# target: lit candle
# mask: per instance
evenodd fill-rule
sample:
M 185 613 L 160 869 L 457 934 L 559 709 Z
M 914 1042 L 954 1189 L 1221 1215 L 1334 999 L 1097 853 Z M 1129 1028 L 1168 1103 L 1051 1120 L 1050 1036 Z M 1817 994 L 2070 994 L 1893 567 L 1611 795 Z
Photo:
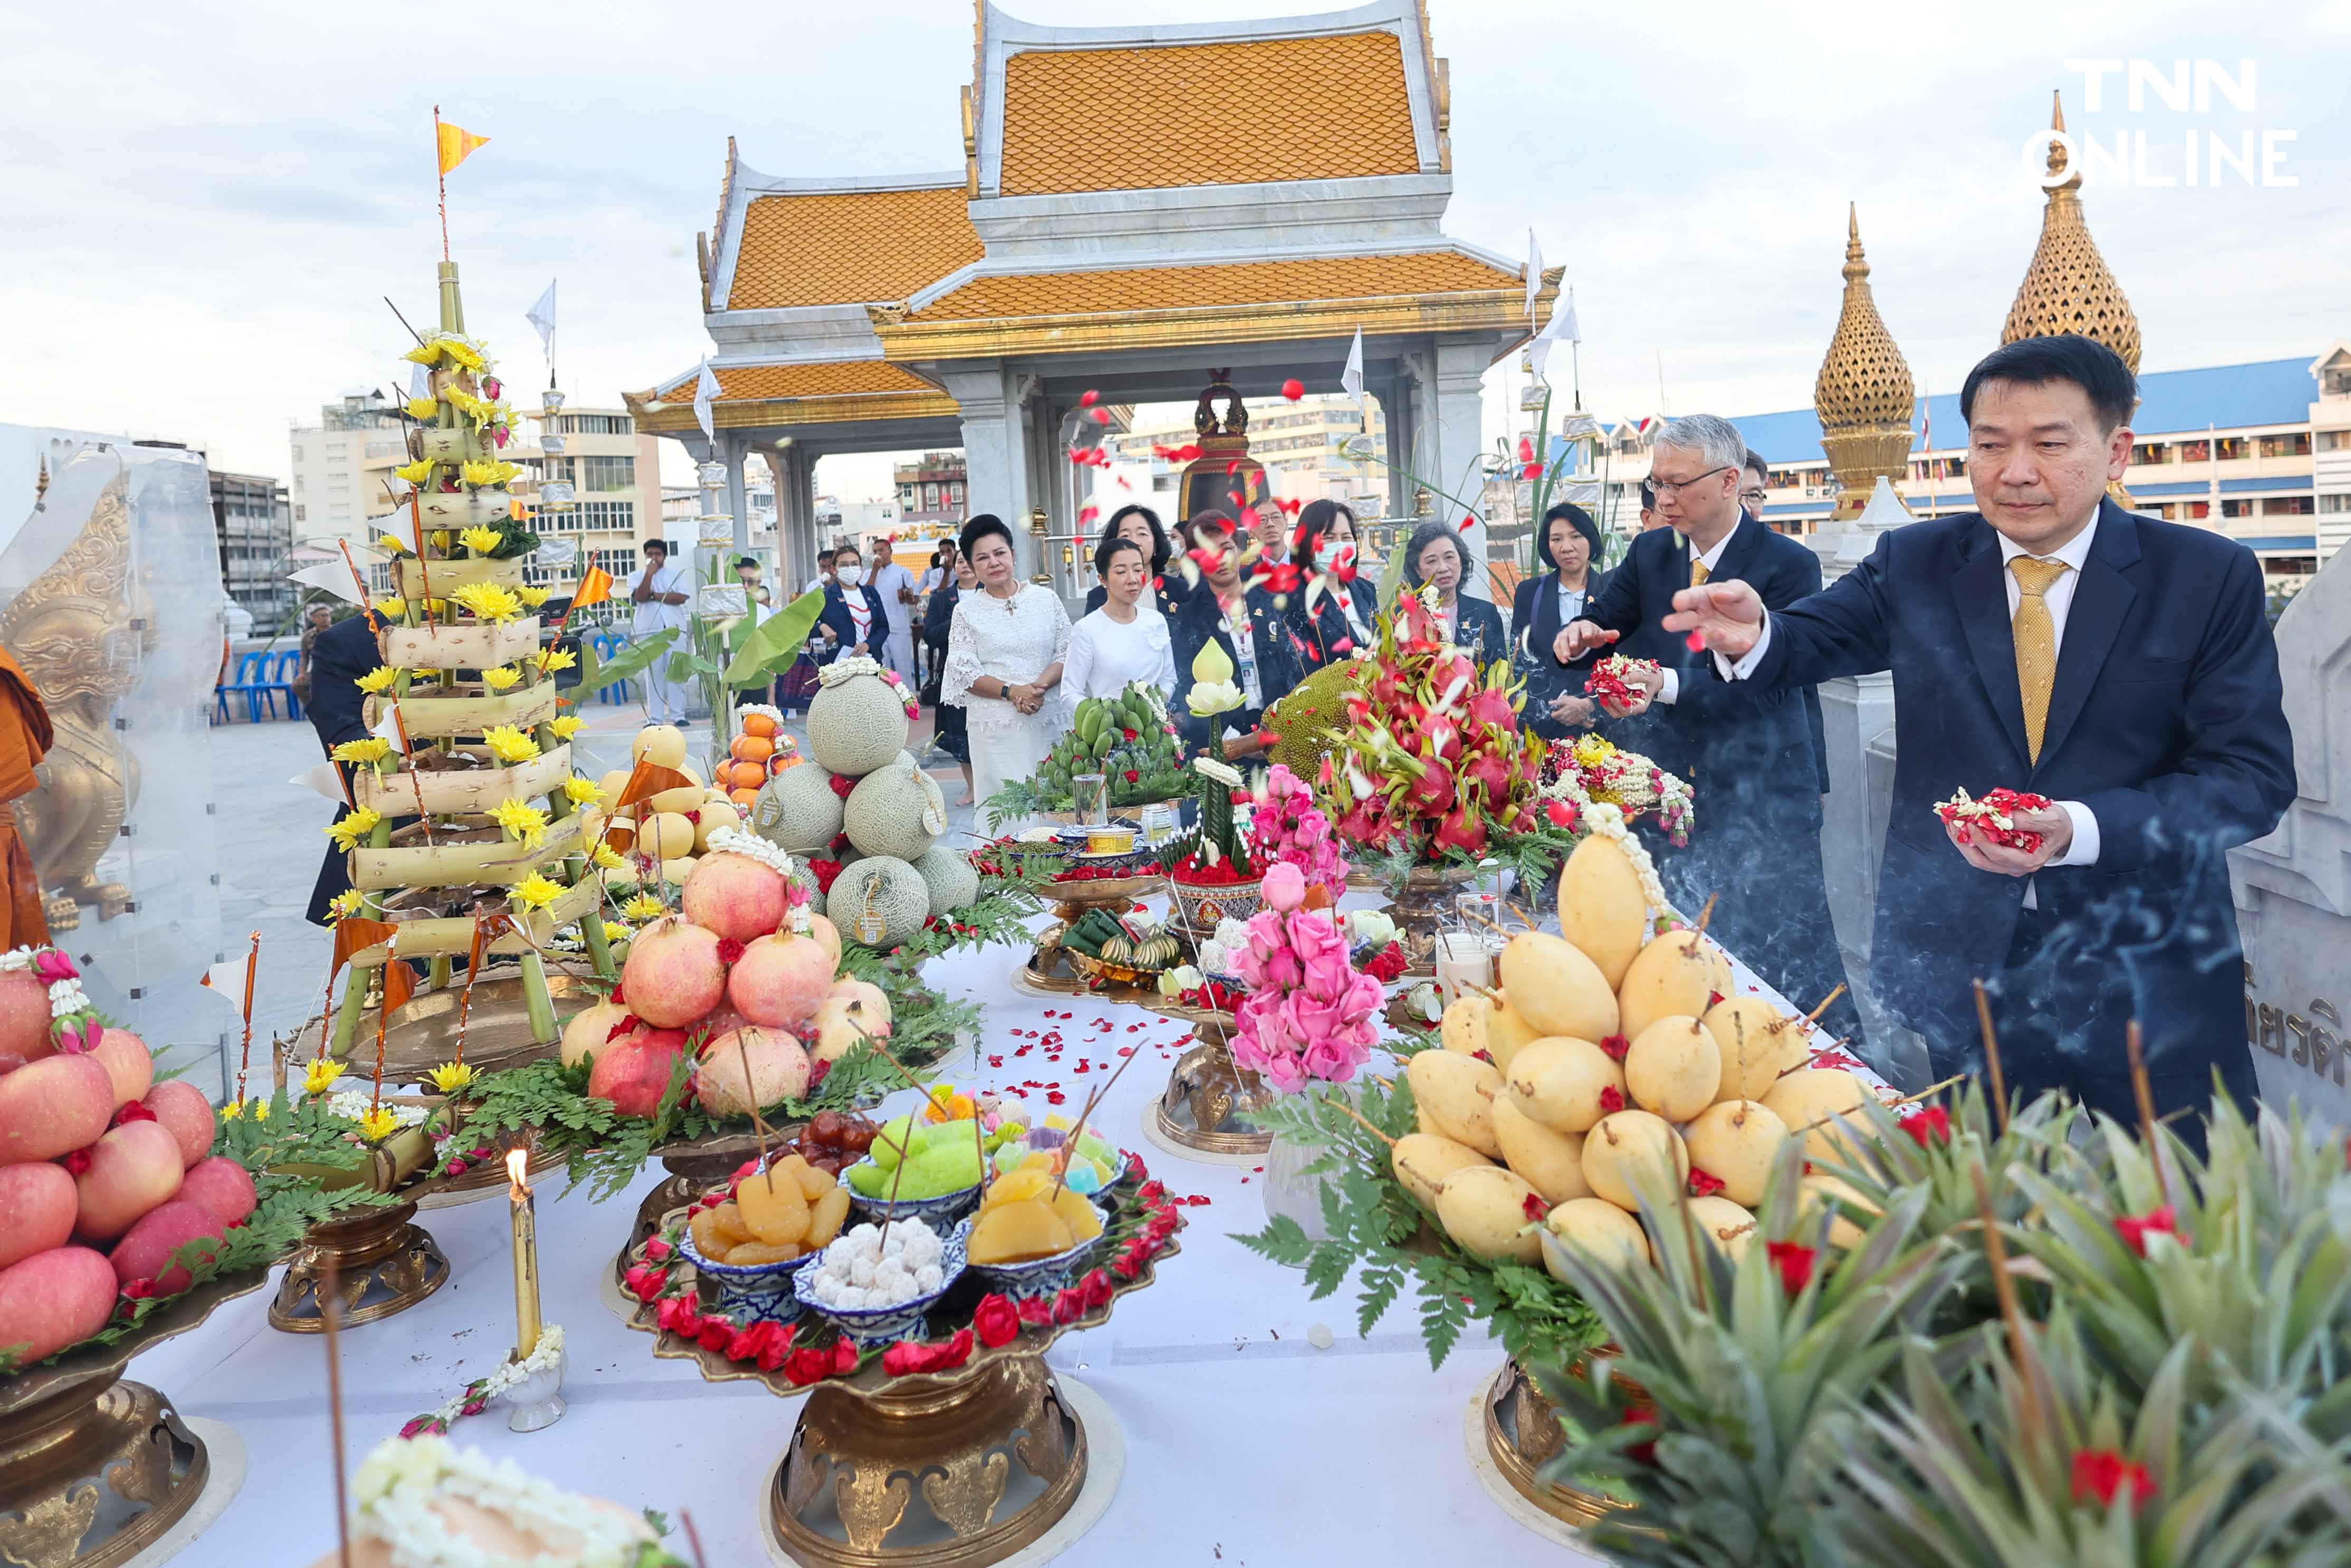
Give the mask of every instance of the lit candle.
M 523 1148 L 511 1149 L 506 1158 L 509 1176 L 517 1333 L 515 1354 L 517 1362 L 527 1360 L 536 1348 L 541 1328 L 537 1260 L 534 1198 L 526 1180 L 528 1152 Z

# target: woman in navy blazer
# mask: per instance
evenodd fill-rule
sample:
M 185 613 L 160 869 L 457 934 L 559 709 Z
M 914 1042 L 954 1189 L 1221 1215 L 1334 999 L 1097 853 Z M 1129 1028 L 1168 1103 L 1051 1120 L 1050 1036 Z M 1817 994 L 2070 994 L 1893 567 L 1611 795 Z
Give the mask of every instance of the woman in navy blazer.
M 854 547 L 844 547 L 834 554 L 834 580 L 825 585 L 825 601 L 818 622 L 832 633 L 821 663 L 830 664 L 844 655 L 879 657 L 878 651 L 890 634 L 882 598 L 872 585 L 862 580 L 862 563 Z M 864 632 L 859 632 L 849 596 L 854 592 L 867 613 Z
M 1369 648 L 1376 640 L 1377 591 L 1362 555 L 1353 512 L 1341 502 L 1320 498 L 1302 507 L 1290 557 L 1302 571 L 1319 579 L 1319 587 L 1311 591 L 1306 579 L 1289 595 L 1284 615 L 1304 652 L 1306 671 L 1311 672 L 1348 655 L 1355 648 Z M 1343 583 L 1335 574 L 1343 558 L 1354 569 L 1352 580 Z M 1305 601 L 1311 597 L 1315 601 L 1311 614 Z
M 1233 759 L 1261 753 L 1266 744 L 1257 730 L 1264 712 L 1304 676 L 1303 653 L 1272 594 L 1263 588 L 1244 587 L 1235 539 L 1239 527 L 1232 517 L 1211 507 L 1196 515 L 1185 525 L 1197 547 L 1217 556 L 1217 563 L 1169 618 L 1177 682 L 1168 707 L 1179 725 L 1187 754 L 1207 753 Z M 1235 665 L 1233 682 L 1247 693 L 1231 627 L 1245 617 L 1249 631 L 1258 700 L 1238 709 L 1207 717 L 1191 716 L 1188 705 L 1194 658 L 1213 640 Z M 1228 727 L 1242 732 L 1236 737 L 1223 738 Z
M 1481 666 L 1510 656 L 1510 649 L 1499 611 L 1489 601 L 1462 591 L 1470 577 L 1471 563 L 1458 533 L 1447 524 L 1431 521 L 1416 527 L 1409 538 L 1405 566 L 1406 583 L 1416 591 L 1427 583 L 1437 587 L 1440 612 L 1450 625 L 1452 640 Z
M 1583 677 L 1604 652 L 1598 649 L 1562 664 L 1553 650 L 1561 628 L 1583 615 L 1584 606 L 1600 594 L 1609 574 L 1596 566 L 1602 549 L 1600 531 L 1588 511 L 1563 501 L 1548 508 L 1537 543 L 1539 557 L 1552 570 L 1522 580 L 1517 589 L 1512 613 L 1514 662 L 1526 681 L 1522 719 L 1529 730 L 1546 740 L 1562 738 L 1573 732 L 1593 727 L 1599 711 L 1583 691 Z

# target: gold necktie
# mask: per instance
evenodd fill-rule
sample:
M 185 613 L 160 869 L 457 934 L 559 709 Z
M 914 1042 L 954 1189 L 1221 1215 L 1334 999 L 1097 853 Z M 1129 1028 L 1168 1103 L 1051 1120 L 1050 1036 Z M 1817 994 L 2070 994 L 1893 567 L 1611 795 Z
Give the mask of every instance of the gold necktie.
M 2022 590 L 2012 622 L 2014 652 L 2030 758 L 2036 764 L 2042 749 L 2057 654 L 2053 622 L 2043 597 L 2047 590 L 2067 569 L 2064 562 L 2019 556 L 2008 563 Z
M 1704 585 L 1709 580 L 1710 571 L 1702 559 L 1693 557 L 1690 570 L 1690 586 L 1695 587 Z

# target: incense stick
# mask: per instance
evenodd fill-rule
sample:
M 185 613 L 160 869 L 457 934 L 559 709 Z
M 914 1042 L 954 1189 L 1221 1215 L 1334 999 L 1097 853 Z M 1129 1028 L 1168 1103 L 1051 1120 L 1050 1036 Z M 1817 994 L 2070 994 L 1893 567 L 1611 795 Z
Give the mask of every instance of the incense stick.
M 1991 1084 L 1994 1113 L 1999 1133 L 2004 1134 L 2008 1128 L 2008 1104 L 2002 1068 L 1985 983 L 1980 978 L 1972 982 L 1974 997 Z
M 1341 1100 L 1334 1099 L 1323 1102 L 1344 1113 L 1387 1144 L 1392 1150 L 1395 1147 L 1399 1140 L 1387 1134 Z
M 1880 1102 L 1884 1109 L 1892 1112 L 1915 1103 L 1964 1081 L 1967 1075 L 1962 1073 L 1954 1075 L 1912 1094 L 1889 1102 Z M 1792 1136 L 1800 1136 L 1808 1132 L 1844 1119 L 1851 1113 L 1833 1112 L 1828 1114 L 1792 1131 Z
M 1847 989 L 1847 985 L 1841 981 L 1803 1019 L 1808 1024 L 1815 1024 L 1825 1012 Z
M 1053 1192 L 1057 1199 L 1066 1180 L 1070 1161 L 1069 1155 L 1074 1154 L 1076 1138 L 1084 1132 L 1095 1105 L 1106 1096 L 1118 1079 L 1137 1058 L 1138 1053 L 1123 1059 L 1119 1067 L 1091 1093 L 1071 1133 L 1057 1177 Z
M 1702 937 L 1705 934 L 1719 895 L 1718 892 L 1709 894 L 1698 918 L 1695 925 L 1695 935 Z
M 773 1177 L 770 1172 L 770 1157 L 767 1127 L 759 1110 L 744 1031 L 738 1029 L 736 1032 L 739 1057 L 745 1074 L 745 1097 L 748 1105 L 759 1152 L 761 1171 L 767 1177 L 772 1189 Z
M 2126 1023 L 2126 1040 L 2128 1061 L 2144 1138 L 2157 1178 L 2159 1196 L 2167 1207 L 2171 1203 L 2161 1147 L 2158 1138 L 2150 1080 L 2144 1061 L 2142 1027 L 2136 1018 Z
M 690 1511 L 680 1508 L 680 1520 L 695 1555 L 696 1568 L 707 1568 L 707 1563 L 700 1539 Z
M 1977 1194 L 1984 1234 L 1987 1260 L 1991 1269 L 2001 1313 L 2009 1332 L 2027 1407 L 2027 1427 L 2037 1436 L 2042 1427 L 2037 1382 L 2033 1375 L 2031 1353 L 2013 1281 L 2008 1271 L 2006 1250 L 1982 1165 L 1970 1166 L 1970 1175 Z
M 346 1455 L 339 1343 L 340 1311 L 340 1270 L 332 1251 L 321 1254 L 322 1278 L 314 1284 L 314 1298 L 319 1309 L 324 1330 L 340 1568 L 350 1568 L 350 1547 L 347 1496 Z
M 236 1097 L 240 1103 L 245 1099 L 252 1030 L 252 1017 L 260 932 L 251 932 L 243 1000 L 243 1033 Z

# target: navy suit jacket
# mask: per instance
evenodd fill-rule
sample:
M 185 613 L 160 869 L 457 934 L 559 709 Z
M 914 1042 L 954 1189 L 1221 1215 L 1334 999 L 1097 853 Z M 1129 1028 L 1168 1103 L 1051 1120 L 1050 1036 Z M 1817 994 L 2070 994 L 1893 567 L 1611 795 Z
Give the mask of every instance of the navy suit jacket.
M 2044 868 L 2032 881 L 2057 961 L 2039 1004 L 2090 1075 L 2122 1077 L 2126 1023 L 2142 1023 L 2151 1069 L 2191 1074 L 2244 1047 L 2241 954 L 2224 851 L 2273 831 L 2297 789 L 2260 566 L 2246 548 L 2218 534 L 2134 515 L 2106 500 L 2068 612 L 2037 765 L 2029 758 L 1998 536 L 1978 513 L 1915 523 L 1886 532 L 1867 560 L 1825 591 L 1771 615 L 1771 642 L 1748 683 L 1778 686 L 1890 669 L 1896 692 L 1897 758 L 1874 937 L 1873 982 L 1893 1012 L 1932 1041 L 1969 1040 L 1975 1032 L 1970 981 L 2000 973 L 2018 925 L 2026 881 L 1971 869 L 1950 843 L 1932 808 L 1962 787 L 1976 796 L 2001 785 L 2084 803 L 2097 820 L 2101 852 L 2095 866 Z
M 831 664 L 859 641 L 843 589 L 837 583 L 827 583 L 824 588 L 825 599 L 819 622 L 834 629 L 837 639 L 821 662 Z M 862 582 L 858 586 L 871 616 L 864 643 L 870 651 L 878 648 L 890 635 L 883 600 L 871 583 Z
M 1819 795 L 1827 789 L 1824 752 L 1810 675 L 1794 689 L 1746 692 L 1711 678 L 1709 660 L 1662 628 L 1675 592 L 1689 585 L 1692 553 L 1685 536 L 1667 527 L 1642 533 L 1586 605 L 1583 618 L 1623 635 L 1608 651 L 1649 660 L 1679 672 L 1677 703 L 1651 707 L 1641 724 L 1610 727 L 1610 737 L 1693 781 L 1700 832 L 1735 806 L 1770 806 L 1776 826 L 1819 824 Z M 1769 609 L 1778 610 L 1821 590 L 1819 559 L 1810 549 L 1743 511 L 1709 579 L 1747 581 Z M 1728 792 L 1734 785 L 1749 799 L 1734 803 Z
M 324 750 L 371 735 L 362 716 L 365 695 L 356 683 L 383 663 L 378 638 L 363 612 L 336 622 L 316 638 L 310 661 L 311 697 L 306 708 Z M 312 924 L 325 924 L 329 902 L 349 888 L 347 854 L 329 842 L 306 916 Z M 337 811 L 336 821 L 349 811 L 346 806 Z M 340 764 L 347 779 L 350 768 Z
M 1351 653 L 1356 639 L 1336 594 L 1347 593 L 1364 626 L 1376 633 L 1377 591 L 1374 584 L 1360 576 L 1343 585 L 1326 578 L 1311 615 L 1307 612 L 1303 587 L 1289 595 L 1283 614 L 1304 653 L 1304 668 L 1309 674 Z
M 1560 630 L 1559 574 L 1554 570 L 1521 580 L 1515 591 L 1512 614 L 1514 661 L 1526 681 L 1521 719 L 1526 727 L 1545 739 L 1562 738 L 1570 733 L 1567 727 L 1547 717 L 1550 703 L 1562 693 L 1581 696 L 1587 672 L 1610 650 L 1595 650 L 1562 665 L 1552 652 Z M 1610 573 L 1594 568 L 1586 574 L 1585 602 L 1587 607 L 1599 597 Z
M 1177 682 L 1168 703 L 1188 752 L 1221 757 L 1221 749 L 1212 744 L 1227 726 L 1243 727 L 1259 722 L 1264 711 L 1298 684 L 1305 674 L 1304 653 L 1270 592 L 1259 588 L 1249 589 L 1246 601 L 1263 706 L 1204 718 L 1190 715 L 1186 699 L 1193 684 L 1192 664 L 1204 646 L 1212 639 L 1235 664 L 1238 685 L 1238 660 L 1214 591 L 1203 582 L 1168 619 Z

